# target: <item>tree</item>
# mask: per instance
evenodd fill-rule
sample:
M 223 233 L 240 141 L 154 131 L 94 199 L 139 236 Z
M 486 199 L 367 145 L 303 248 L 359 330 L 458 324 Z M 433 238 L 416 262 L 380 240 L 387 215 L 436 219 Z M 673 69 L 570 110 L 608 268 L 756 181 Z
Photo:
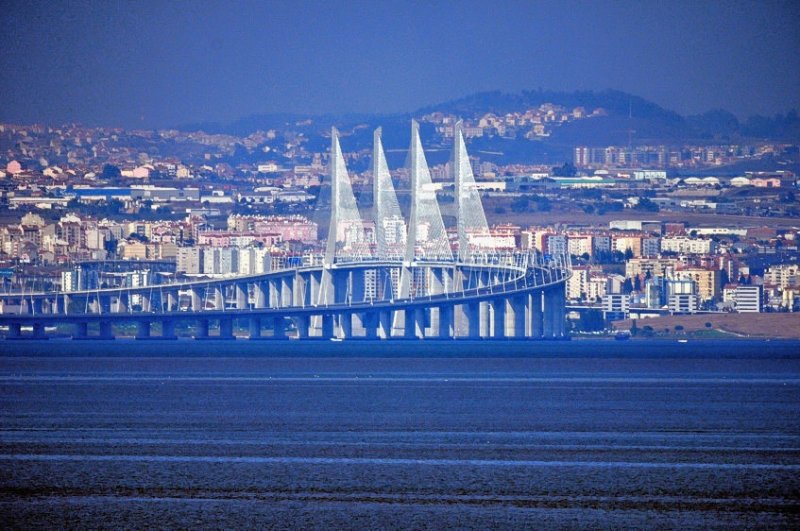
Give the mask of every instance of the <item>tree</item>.
M 630 294 L 633 290 L 633 285 L 630 278 L 626 278 L 622 286 L 622 293 L 626 294 Z
M 558 167 L 558 166 L 551 168 L 551 172 L 553 176 L 568 177 L 573 177 L 577 175 L 577 170 L 574 165 L 567 161 L 562 166 Z
M 516 198 L 511 202 L 511 208 L 513 212 L 517 213 L 521 213 L 527 211 L 529 206 L 529 200 L 528 196 L 523 195 Z
M 633 287 L 634 291 L 640 292 L 642 288 L 641 284 L 641 280 L 638 274 L 634 278 L 634 283 Z
M 104 164 L 100 177 L 104 179 L 113 179 L 121 177 L 121 173 L 120 169 L 116 166 L 111 164 Z
M 658 204 L 646 197 L 641 197 L 638 202 L 634 207 L 634 210 L 650 212 L 659 212 Z
M 624 259 L 627 261 L 632 259 L 634 256 L 633 252 L 631 248 L 627 248 L 625 251 L 624 255 Z

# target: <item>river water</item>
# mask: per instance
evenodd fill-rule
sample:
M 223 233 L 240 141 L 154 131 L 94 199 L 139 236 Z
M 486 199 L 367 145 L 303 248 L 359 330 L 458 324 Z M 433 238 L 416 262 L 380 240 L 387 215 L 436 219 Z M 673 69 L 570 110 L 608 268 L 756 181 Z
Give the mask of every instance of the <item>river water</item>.
M 0 520 L 8 527 L 302 527 L 349 528 L 689 527 L 799 527 L 800 485 L 800 342 L 723 341 L 577 341 L 558 343 L 430 341 L 418 342 L 124 341 L 6 341 L 0 344 Z

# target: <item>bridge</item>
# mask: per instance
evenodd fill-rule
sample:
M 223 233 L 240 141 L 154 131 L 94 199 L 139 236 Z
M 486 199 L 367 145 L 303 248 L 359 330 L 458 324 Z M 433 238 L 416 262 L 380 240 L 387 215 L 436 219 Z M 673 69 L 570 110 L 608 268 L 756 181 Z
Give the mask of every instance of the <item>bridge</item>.
M 568 256 L 547 256 L 533 250 L 508 252 L 495 250 L 467 154 L 460 123 L 456 124 L 451 168 L 455 184 L 456 231 L 452 239 L 445 228 L 420 139 L 418 123 L 413 122 L 409 153 L 411 198 L 408 220 L 402 215 L 382 146 L 380 128 L 374 132 L 372 217 L 365 221 L 357 206 L 335 128 L 331 131 L 329 235 L 319 253 L 303 255 L 302 264 L 255 275 L 183 281 L 136 287 L 117 287 L 73 291 L 0 293 L 0 326 L 7 327 L 7 339 L 44 339 L 54 327 L 71 326 L 73 339 L 113 338 L 116 330 L 132 326 L 136 339 L 176 338 L 176 326 L 188 325 L 196 339 L 234 339 L 242 329 L 250 339 L 363 339 L 482 338 L 554 339 L 565 338 L 565 282 L 571 273 Z

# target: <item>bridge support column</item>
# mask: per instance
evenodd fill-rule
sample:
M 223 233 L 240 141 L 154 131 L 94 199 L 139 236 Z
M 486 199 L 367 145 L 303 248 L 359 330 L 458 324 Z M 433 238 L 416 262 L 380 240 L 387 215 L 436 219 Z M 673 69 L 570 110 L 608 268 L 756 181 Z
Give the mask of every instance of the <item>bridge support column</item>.
M 309 273 L 308 286 L 310 304 L 314 305 L 322 303 L 323 297 L 321 293 L 322 287 L 322 282 L 323 274 L 320 272 L 313 271 Z
M 173 311 L 177 309 L 178 303 L 178 295 L 176 291 L 169 290 L 166 294 L 166 307 L 165 311 L 169 312 Z
M 152 307 L 152 303 L 150 294 L 144 294 L 144 293 L 140 295 L 141 309 L 142 312 L 151 312 Z
M 214 308 L 218 310 L 225 310 L 225 294 L 223 286 L 215 286 L 212 290 L 213 295 L 214 299 Z
M 99 334 L 100 338 L 105 339 L 114 339 L 112 321 L 100 321 L 99 326 Z
M 286 322 L 284 317 L 274 317 L 273 320 L 273 338 L 278 339 L 286 339 Z
M 234 339 L 233 330 L 233 318 L 221 318 L 219 321 L 219 339 Z
M 307 315 L 302 315 L 292 318 L 297 330 L 297 335 L 298 339 L 306 339 L 309 337 L 311 321 L 310 317 Z M 280 318 L 275 318 L 276 322 L 279 319 L 282 321 L 284 319 Z
M 115 313 L 126 313 L 128 310 L 128 305 L 129 299 L 128 294 L 120 293 L 117 299 L 117 303 Z
M 149 320 L 142 320 L 137 322 L 137 332 L 135 338 L 138 339 L 146 339 L 151 337 L 151 324 Z
M 490 307 L 490 303 L 487 301 L 479 302 L 480 306 L 479 314 L 480 318 L 480 330 L 479 335 L 482 337 L 490 337 L 491 333 Z
M 469 339 L 479 339 L 481 336 L 481 321 L 480 302 L 471 302 L 466 304 L 466 314 L 468 334 L 467 335 Z
M 365 301 L 366 297 L 365 284 L 366 286 L 365 277 L 367 270 L 355 270 L 351 276 L 351 301 L 359 303 Z
M 350 295 L 348 292 L 349 278 L 350 276 L 348 271 L 332 271 L 333 289 L 334 289 L 332 301 L 336 303 L 346 303 Z
M 367 312 L 363 314 L 362 321 L 365 331 L 365 339 L 378 339 L 379 316 L 378 312 Z
M 161 321 L 161 326 L 162 330 L 161 335 L 162 339 L 172 339 L 176 338 L 175 331 L 175 321 L 171 319 L 165 319 Z
M 492 337 L 497 338 L 506 338 L 506 299 L 500 299 L 491 301 L 491 305 L 493 316 L 493 332 Z
M 511 301 L 511 310 L 513 314 L 513 334 L 515 338 L 524 338 L 526 335 L 526 296 L 515 296 Z
M 332 314 L 323 314 L 322 317 L 322 324 L 321 337 L 324 339 L 331 339 L 334 335 L 334 322 Z
M 254 286 L 254 308 L 263 308 L 267 307 L 268 303 L 268 292 L 269 288 L 267 283 L 263 282 L 256 282 Z
M 21 337 L 21 324 L 12 322 L 8 326 L 8 331 L 6 335 L 6 339 L 15 339 Z
M 554 323 L 554 334 L 557 339 L 562 339 L 567 336 L 566 327 L 566 304 L 565 284 L 560 284 L 553 290 L 555 306 Z
M 544 332 L 544 323 L 542 293 L 539 291 L 534 291 L 531 295 L 531 337 L 535 339 L 542 339 Z
M 196 328 L 194 337 L 197 339 L 204 339 L 209 337 L 209 331 L 210 325 L 208 319 L 199 319 L 196 324 Z
M 303 276 L 301 273 L 297 272 L 294 278 L 293 300 L 292 305 L 295 306 L 303 307 L 310 304 L 311 300 L 308 291 L 309 286 L 307 281 L 307 277 Z
M 58 313 L 69 314 L 70 308 L 71 299 L 68 295 L 64 295 L 57 298 L 57 307 L 56 312 Z
M 21 323 L 10 323 L 7 338 L 15 339 L 21 337 Z
M 552 289 L 548 289 L 544 294 L 543 323 L 543 337 L 546 339 L 552 339 L 554 336 L 554 331 L 556 311 L 555 305 L 556 305 L 555 297 L 553 296 L 554 292 Z
M 408 339 L 415 338 L 419 339 L 424 338 L 424 313 L 422 308 L 411 308 L 405 310 L 404 337 Z
M 352 338 L 353 334 L 353 322 L 352 324 L 353 317 L 352 313 L 343 313 L 339 315 L 339 321 L 340 337 L 344 339 Z
M 39 322 L 35 322 L 32 327 L 33 331 L 33 338 L 38 339 L 46 339 L 44 323 Z
M 261 337 L 261 329 L 262 325 L 260 317 L 251 317 L 249 320 L 249 339 L 257 339 Z
M 438 325 L 438 337 L 443 339 L 446 338 L 454 338 L 454 317 L 453 306 L 443 306 L 438 309 L 438 316 L 439 320 Z
M 378 335 L 380 339 L 387 339 L 391 338 L 393 325 L 393 311 L 391 310 L 379 311 Z
M 249 293 L 247 283 L 241 284 L 236 284 L 235 289 L 236 309 L 241 310 L 248 308 L 248 298 Z
M 293 301 L 293 293 L 294 277 L 283 277 L 281 281 L 281 307 L 291 306 Z
M 190 300 L 191 307 L 191 311 L 195 312 L 203 310 L 205 305 L 204 302 L 204 298 L 200 288 L 192 288 L 190 291 L 191 302 Z
M 112 309 L 112 303 L 110 295 L 106 296 L 99 296 L 99 301 L 100 313 L 111 313 Z
M 75 324 L 75 326 L 73 335 L 73 339 L 85 339 L 88 335 L 88 322 L 79 322 Z

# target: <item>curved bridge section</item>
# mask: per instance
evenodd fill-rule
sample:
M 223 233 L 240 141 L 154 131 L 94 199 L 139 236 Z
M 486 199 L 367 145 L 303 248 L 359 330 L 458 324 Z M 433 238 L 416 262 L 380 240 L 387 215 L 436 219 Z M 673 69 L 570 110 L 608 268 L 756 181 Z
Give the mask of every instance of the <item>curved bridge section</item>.
M 537 252 L 499 252 L 490 244 L 491 237 L 475 186 L 460 129 L 456 126 L 454 164 L 458 218 L 456 239 L 451 239 L 443 225 L 422 149 L 417 125 L 413 123 L 411 148 L 411 211 L 408 223 L 401 217 L 380 142 L 380 131 L 376 132 L 374 169 L 376 202 L 371 222 L 376 228 L 374 242 L 368 238 L 350 186 L 336 131 L 332 130 L 331 165 L 331 222 L 324 254 L 304 256 L 303 265 L 263 274 L 152 285 L 75 291 L 0 294 L 0 326 L 7 327 L 6 338 L 45 338 L 52 328 L 76 338 L 111 338 L 120 333 L 140 338 L 175 338 L 179 330 L 198 339 L 246 336 L 252 338 L 344 339 L 501 338 L 557 339 L 565 337 L 565 282 L 571 271 L 567 257 L 543 255 Z
M 564 337 L 564 282 L 568 268 L 557 261 L 544 261 L 539 254 L 521 253 L 495 256 L 487 262 L 462 263 L 435 261 L 405 265 L 401 262 L 375 261 L 341 262 L 332 267 L 312 265 L 261 275 L 133 288 L 119 288 L 61 293 L 34 293 L 22 296 L 2 295 L 5 305 L 17 304 L 18 312 L 0 314 L 0 324 L 8 326 L 7 338 L 44 338 L 49 327 L 71 325 L 73 338 L 113 338 L 115 330 L 124 330 L 138 338 L 174 338 L 178 325 L 187 325 L 195 338 L 233 338 L 238 334 L 253 338 L 375 339 L 380 338 L 521 338 L 554 339 Z M 410 274 L 408 297 L 399 297 L 400 276 Z

